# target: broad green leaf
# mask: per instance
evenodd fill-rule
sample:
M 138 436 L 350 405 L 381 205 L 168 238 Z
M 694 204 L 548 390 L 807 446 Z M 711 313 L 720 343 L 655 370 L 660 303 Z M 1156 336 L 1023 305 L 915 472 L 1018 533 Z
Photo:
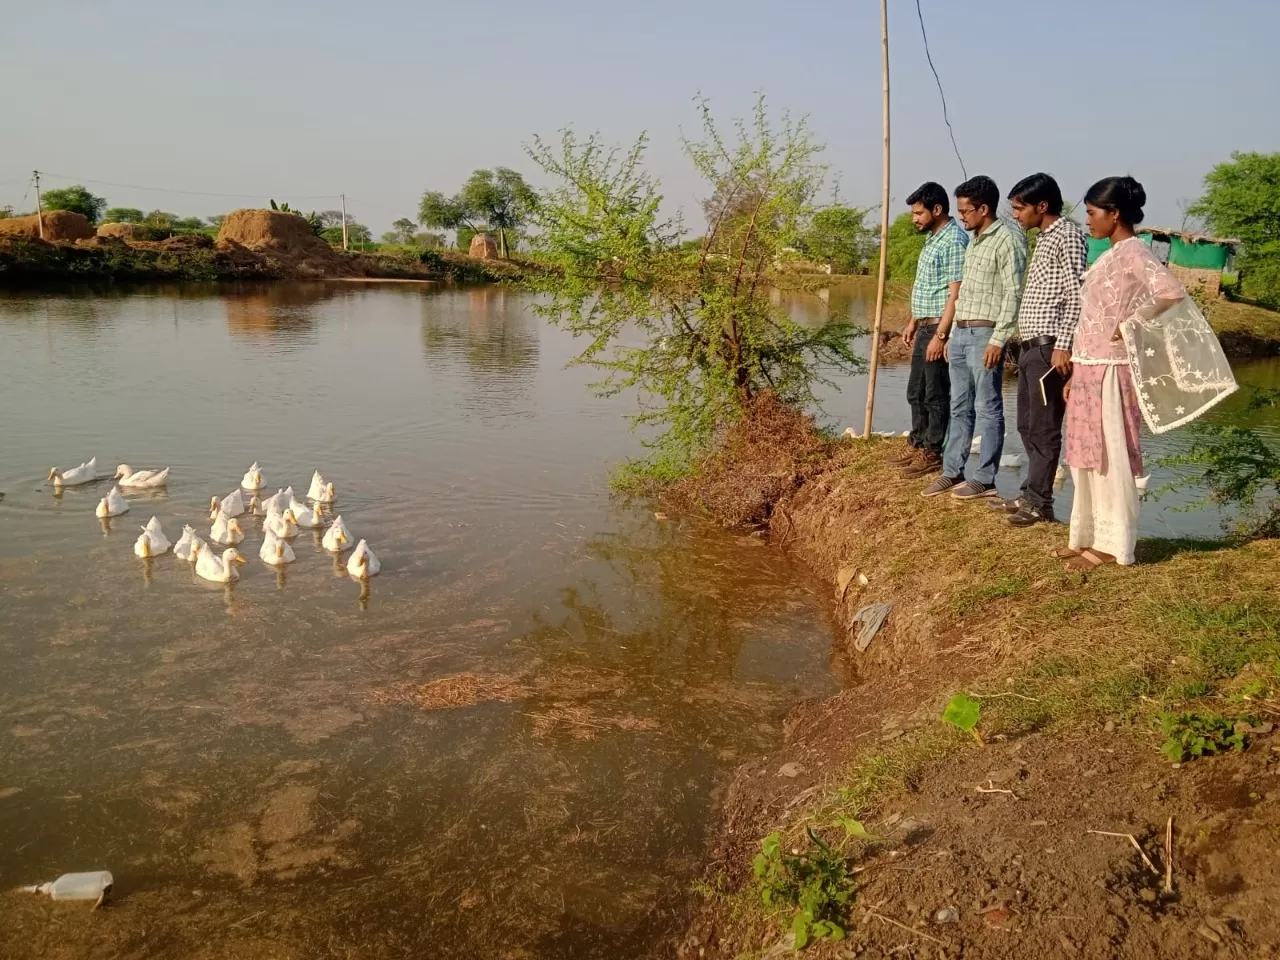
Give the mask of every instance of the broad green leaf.
M 945 708 L 942 717 L 943 721 L 967 732 L 974 731 L 979 721 L 981 709 L 979 702 L 966 694 L 960 693 L 952 697 Z
M 798 913 L 793 919 L 792 930 L 795 936 L 794 947 L 796 951 L 802 950 L 808 944 L 810 937 L 810 922 L 802 913 Z

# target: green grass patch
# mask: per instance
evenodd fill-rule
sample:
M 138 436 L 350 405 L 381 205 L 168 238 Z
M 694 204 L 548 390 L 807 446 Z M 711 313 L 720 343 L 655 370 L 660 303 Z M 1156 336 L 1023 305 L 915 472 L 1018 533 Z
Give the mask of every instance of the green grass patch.
M 957 618 L 964 618 L 980 610 L 992 601 L 1015 597 L 1025 592 L 1030 584 L 1023 578 L 1016 576 L 1001 576 L 989 583 L 966 588 L 959 591 L 952 597 L 950 604 L 951 613 Z

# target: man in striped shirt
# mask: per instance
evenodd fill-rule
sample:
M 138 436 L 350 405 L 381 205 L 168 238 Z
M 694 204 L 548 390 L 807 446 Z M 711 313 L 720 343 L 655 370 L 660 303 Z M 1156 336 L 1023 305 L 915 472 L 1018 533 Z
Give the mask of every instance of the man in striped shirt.
M 1062 426 L 1066 405 L 1063 389 L 1070 372 L 1072 343 L 1081 313 L 1081 285 L 1087 259 L 1087 243 L 1083 229 L 1072 219 L 1062 216 L 1063 200 L 1058 183 L 1048 174 L 1036 173 L 1018 182 L 1009 194 L 1014 216 L 1025 230 L 1039 230 L 1034 253 L 1028 270 L 1018 318 L 1020 349 L 1018 360 L 1018 429 L 1028 457 L 1028 469 L 1018 497 L 992 504 L 1009 512 L 1009 523 L 1020 528 L 1053 520 L 1053 485 L 1062 445 Z
M 960 287 L 968 235 L 949 214 L 950 207 L 948 193 L 940 184 L 928 181 L 906 198 L 916 230 L 928 235 L 918 259 L 911 301 L 911 317 L 902 334 L 903 343 L 912 350 L 907 396 L 911 412 L 911 430 L 904 450 L 893 462 L 900 465 L 903 478 L 921 477 L 941 470 L 943 445 L 949 424 L 950 376 L 944 353 L 945 341 L 937 337 L 937 331 L 951 324 Z

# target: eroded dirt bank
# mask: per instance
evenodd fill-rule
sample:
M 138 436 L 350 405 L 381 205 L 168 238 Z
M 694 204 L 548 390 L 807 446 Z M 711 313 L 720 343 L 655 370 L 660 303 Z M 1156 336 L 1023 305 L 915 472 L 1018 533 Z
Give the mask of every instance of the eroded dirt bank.
M 832 847 L 857 889 L 841 941 L 818 940 L 805 951 L 815 957 L 1272 957 L 1280 947 L 1280 743 L 1270 724 L 1280 713 L 1280 542 L 1261 542 L 1237 549 L 1206 542 L 1147 541 L 1139 545 L 1139 566 L 1069 575 L 1046 552 L 1066 539 L 1064 527 L 1015 531 L 983 505 L 923 500 L 884 463 L 887 443 L 826 442 L 803 420 L 764 401 L 752 425 L 734 431 L 697 480 L 670 491 L 671 504 L 732 522 L 768 524 L 773 541 L 801 556 L 832 584 L 833 600 L 847 632 L 839 652 L 859 681 L 834 698 L 802 704 L 790 716 L 782 749 L 741 769 L 727 791 L 698 914 L 677 951 L 683 957 L 751 957 L 788 954 L 791 908 L 764 909 L 751 868 L 763 837 L 777 830 L 786 850 L 812 852 L 807 827 Z M 940 720 L 947 699 L 961 690 L 980 702 L 983 745 Z M 1222 754 L 1175 764 L 1160 749 L 1170 738 L 1189 743 L 1205 732 Z M 884 626 L 859 654 L 857 611 L 880 601 L 894 604 Z

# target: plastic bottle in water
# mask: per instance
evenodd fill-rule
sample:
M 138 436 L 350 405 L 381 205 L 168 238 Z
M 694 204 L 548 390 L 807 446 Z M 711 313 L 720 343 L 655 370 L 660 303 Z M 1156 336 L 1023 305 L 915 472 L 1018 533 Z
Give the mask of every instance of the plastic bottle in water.
M 98 871 L 64 874 L 54 881 L 22 888 L 27 892 L 48 894 L 56 901 L 94 901 L 100 903 L 109 895 L 113 882 L 112 874 L 108 871 Z

